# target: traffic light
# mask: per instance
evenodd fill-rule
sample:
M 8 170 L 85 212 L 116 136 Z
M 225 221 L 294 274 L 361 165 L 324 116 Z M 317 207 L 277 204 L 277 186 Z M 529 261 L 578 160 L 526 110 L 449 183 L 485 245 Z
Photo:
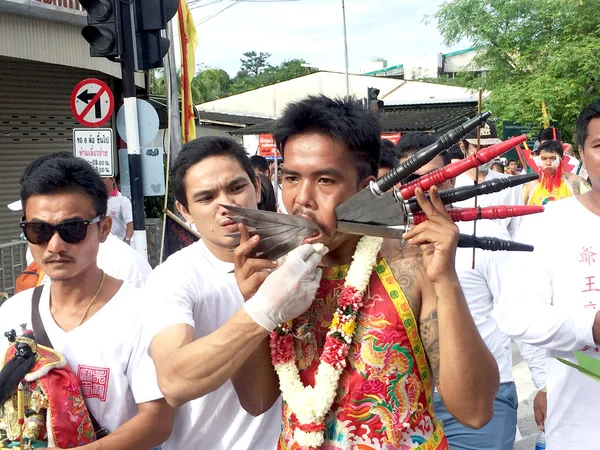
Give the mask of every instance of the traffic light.
M 87 19 L 88 25 L 84 27 L 81 33 L 84 38 L 90 45 L 90 57 L 102 57 L 115 58 L 122 55 L 122 50 L 119 7 L 119 0 L 80 0 L 80 4 L 87 12 Z
M 161 31 L 167 28 L 167 24 L 177 12 L 179 5 L 179 0 L 135 0 L 135 11 L 137 51 L 138 56 L 137 63 L 137 70 L 145 70 L 163 67 L 163 59 L 169 50 L 170 44 L 170 40 L 161 36 Z
M 380 93 L 380 89 L 370 87 L 368 90 L 367 100 L 368 108 L 376 112 L 383 110 L 384 102 L 378 99 Z

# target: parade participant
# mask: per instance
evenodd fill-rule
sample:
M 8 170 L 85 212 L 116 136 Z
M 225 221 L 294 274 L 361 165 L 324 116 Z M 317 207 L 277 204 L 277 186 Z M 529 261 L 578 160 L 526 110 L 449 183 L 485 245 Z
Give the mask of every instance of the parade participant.
M 494 160 L 491 166 L 491 170 L 495 171 L 499 173 L 504 174 L 505 172 L 504 168 L 504 164 L 499 160 Z
M 591 450 L 600 449 L 600 433 L 597 426 L 597 406 L 600 401 L 600 384 L 554 358 L 561 357 L 575 362 L 573 351 L 578 350 L 593 358 L 600 359 L 600 315 L 598 308 L 600 297 L 599 259 L 600 240 L 598 232 L 600 228 L 600 101 L 596 101 L 582 111 L 577 121 L 577 132 L 579 152 L 588 169 L 592 183 L 591 191 L 556 202 L 550 203 L 542 215 L 528 217 L 519 229 L 517 240 L 534 245 L 535 251 L 530 254 L 510 255 L 506 278 L 512 281 L 503 288 L 497 314 L 501 331 L 511 338 L 547 349 L 547 417 L 545 425 L 548 450 L 585 448 Z M 557 239 L 556 225 L 568 221 L 577 224 L 577 232 L 569 235 L 568 239 Z
M 523 201 L 522 186 L 517 186 L 490 194 L 479 196 L 475 198 L 456 203 L 454 206 L 459 207 L 475 207 L 475 200 L 478 206 L 484 207 L 488 206 L 511 205 L 524 205 Z M 497 136 L 496 128 L 492 121 L 487 121 L 481 126 L 480 133 L 480 139 L 477 138 L 477 130 L 472 131 L 461 142 L 461 146 L 466 156 L 470 156 L 478 150 L 477 146 L 484 148 L 502 142 Z M 505 174 L 490 170 L 491 161 L 476 168 L 471 169 L 455 178 L 455 187 L 471 186 L 474 182 L 481 183 L 491 179 L 508 176 Z M 505 219 L 497 219 L 495 222 L 507 230 L 512 238 L 514 237 L 519 225 L 521 217 L 512 217 Z
M 238 287 L 234 272 L 237 253 L 232 252 L 240 241 L 227 235 L 238 230 L 237 224 L 228 218 L 223 203 L 256 209 L 259 188 L 254 171 L 241 145 L 226 137 L 202 137 L 184 145 L 173 167 L 173 189 L 179 210 L 188 222 L 195 224 L 202 239 L 173 255 L 157 268 L 148 279 L 145 289 L 150 300 L 148 333 L 152 336 L 151 354 L 156 366 L 159 384 L 169 403 L 176 408 L 173 436 L 162 446 L 164 450 L 196 449 L 215 450 L 269 450 L 275 448 L 281 427 L 280 420 L 281 407 L 275 374 L 269 358 L 268 333 L 279 321 L 292 319 L 307 309 L 318 285 L 320 273 L 317 269 L 323 250 L 311 245 L 302 246 L 288 256 L 286 263 L 273 272 L 256 293 L 257 283 L 267 278 L 268 272 L 259 270 L 275 268 L 275 264 L 268 261 L 245 264 L 237 259 L 238 270 L 248 274 L 249 280 Z
M 455 265 L 459 281 L 470 311 L 478 331 L 497 363 L 500 376 L 500 385 L 494 401 L 494 415 L 490 422 L 481 429 L 473 429 L 462 424 L 448 412 L 438 392 L 434 393 L 434 407 L 437 417 L 442 420 L 450 448 L 464 450 L 512 450 L 515 441 L 518 403 L 516 387 L 512 371 L 512 351 L 511 342 L 500 331 L 492 315 L 492 311 L 500 296 L 501 285 L 506 264 L 507 253 L 486 251 L 467 248 L 458 248 L 456 252 Z M 484 220 L 476 222 L 457 222 L 459 231 L 465 234 L 510 239 L 507 231 L 492 221 Z M 429 163 L 414 173 L 421 176 L 444 167 L 450 162 L 441 156 L 437 156 Z M 403 150 L 399 155 L 400 162 L 405 161 L 420 149 L 428 145 L 426 140 L 418 144 L 399 148 Z M 451 179 L 439 186 L 440 191 L 453 187 L 455 181 Z
M 542 129 L 538 135 L 538 140 L 539 144 L 535 154 L 539 154 L 539 146 L 546 141 L 561 141 L 562 136 L 559 130 L 555 126 L 552 126 Z
M 394 150 L 394 144 L 390 141 L 386 139 L 381 139 L 381 151 L 379 164 L 378 177 L 380 177 L 384 175 L 398 165 L 398 160 L 395 155 Z
M 525 203 L 529 205 L 545 205 L 549 202 L 567 198 L 585 192 L 589 190 L 589 186 L 584 179 L 576 175 L 563 171 L 563 148 L 561 142 L 554 140 L 545 140 L 540 144 L 539 153 L 536 157 L 540 175 L 540 179 L 527 183 L 523 189 L 523 198 Z
M 433 384 L 437 384 L 448 408 L 461 422 L 477 428 L 484 426 L 492 417 L 494 396 L 498 387 L 498 371 L 494 360 L 477 332 L 458 282 L 453 265 L 458 233 L 440 200 L 436 188 L 430 189 L 431 202 L 419 188 L 416 195 L 429 220 L 415 227 L 403 236 L 408 243 L 398 243 L 393 254 L 378 258 L 382 240 L 335 233 L 336 207 L 366 186 L 377 175 L 380 146 L 380 127 L 376 117 L 352 100 L 335 100 L 320 95 L 290 104 L 275 125 L 274 136 L 284 157 L 283 198 L 287 210 L 318 225 L 320 232 L 304 241 L 324 243 L 330 252 L 323 257 L 323 276 L 313 304 L 307 312 L 291 323 L 282 324 L 271 337 L 272 359 L 279 376 L 284 403 L 280 449 L 311 448 L 332 449 L 449 448 L 433 409 Z
M 506 172 L 509 175 L 518 175 L 517 168 L 518 170 L 518 164 L 516 160 L 512 159 L 510 160 L 509 160 L 507 165 Z
M 122 194 L 117 188 L 116 182 L 114 177 L 105 177 L 103 179 L 108 195 L 108 204 L 107 215 L 112 218 L 112 224 L 111 233 L 127 244 L 131 246 L 134 231 L 133 226 L 133 218 L 132 205 L 130 199 Z
M 138 287 L 142 287 L 145 280 L 152 270 L 150 264 L 134 249 L 110 233 L 105 241 L 100 243 L 97 259 L 97 265 L 108 275 Z M 20 280 L 20 275 L 17 279 L 18 287 L 15 293 L 47 282 L 49 280 L 33 260 L 29 247 L 26 253 L 27 267 L 24 273 L 31 272 L 30 276 L 22 277 L 27 279 Z M 53 159 L 74 159 L 73 154 L 66 152 L 58 152 L 45 155 L 36 159 L 25 168 L 20 180 L 21 187 L 29 174 L 46 161 Z M 22 201 L 18 200 L 8 205 L 9 209 L 16 212 L 22 211 Z
M 99 244 L 107 239 L 111 226 L 111 218 L 106 216 L 107 194 L 101 178 L 87 161 L 73 158 L 56 158 L 46 160 L 31 171 L 21 189 L 21 199 L 24 209 L 24 217 L 21 226 L 28 241 L 35 261 L 50 279 L 50 284 L 22 292 L 9 299 L 0 309 L 0 330 L 17 329 L 22 322 L 30 324 L 38 340 L 62 354 L 77 376 L 86 405 L 98 425 L 96 431 L 100 435 L 110 433 L 101 440 L 101 449 L 150 449 L 167 440 L 171 430 L 173 411 L 162 397 L 157 385 L 153 364 L 146 351 L 147 344 L 142 341 L 141 311 L 146 307 L 137 289 L 105 274 L 95 263 Z M 5 349 L 4 342 L 0 341 L 0 351 Z
M 267 178 L 271 178 L 271 172 L 269 164 L 267 160 L 263 157 L 259 155 L 254 155 L 250 157 L 250 161 L 254 170 L 258 174 L 264 174 Z
M 269 164 L 265 158 L 258 155 L 250 156 L 250 161 L 260 183 L 260 193 L 258 205 L 258 209 L 267 211 L 276 212 L 277 210 L 277 200 L 275 196 L 274 186 L 270 179 L 271 176 Z
M 38 344 L 32 331 L 23 329 L 22 335 L 17 336 L 14 329 L 4 333 L 9 342 L 8 348 L 0 361 L 1 366 L 0 377 L 0 448 L 15 448 L 19 450 L 44 447 L 74 448 L 96 441 L 94 429 L 82 396 L 78 380 L 62 355 L 54 350 Z
M 275 212 L 277 211 L 277 203 L 274 192 L 273 187 L 270 180 L 262 173 L 258 173 L 257 178 L 259 179 L 261 188 L 259 200 L 257 207 L 261 210 Z

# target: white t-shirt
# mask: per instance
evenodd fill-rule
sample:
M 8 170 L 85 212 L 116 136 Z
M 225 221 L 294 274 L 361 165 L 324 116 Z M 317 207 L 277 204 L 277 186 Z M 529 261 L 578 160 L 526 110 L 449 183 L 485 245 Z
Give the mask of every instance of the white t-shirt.
M 111 432 L 136 415 L 138 411 L 137 404 L 155 400 L 163 397 L 157 385 L 155 368 L 142 339 L 141 312 L 146 302 L 141 301 L 140 291 L 124 282 L 116 295 L 104 306 L 82 325 L 68 332 L 61 329 L 56 323 L 51 315 L 49 297 L 50 285 L 44 286 L 40 300 L 39 310 L 42 321 L 53 348 L 62 353 L 79 380 L 82 392 L 86 405 L 102 427 Z M 7 301 L 0 309 L 0 330 L 7 331 L 14 328 L 20 334 L 20 324 L 26 323 L 31 330 L 31 300 L 33 289 L 29 289 L 18 294 Z M 0 341 L 0 354 L 4 354 L 9 343 L 3 337 Z
M 457 248 L 455 263 L 456 271 L 470 311 L 476 326 L 486 345 L 497 361 L 500 374 L 500 382 L 505 383 L 513 381 L 512 366 L 512 351 L 510 340 L 501 333 L 495 320 L 492 315 L 495 303 L 499 300 L 501 283 L 508 282 L 503 276 L 508 256 L 506 252 L 495 252 L 475 249 L 475 266 L 473 270 L 473 248 Z M 480 237 L 486 236 L 510 240 L 508 233 L 505 229 L 490 220 L 479 220 L 476 226 L 476 235 Z M 472 235 L 474 230 L 474 222 L 458 222 L 457 225 L 461 233 Z
M 146 259 L 132 247 L 127 244 L 115 236 L 110 233 L 105 242 L 100 244 L 97 259 L 97 263 L 98 267 L 106 271 L 109 275 L 122 280 L 139 288 L 143 286 L 145 279 L 152 273 L 152 268 Z
M 494 193 L 483 195 L 477 197 L 477 205 L 483 207 L 489 206 L 510 205 L 524 205 L 522 190 L 521 185 Z M 495 222 L 506 229 L 511 237 L 514 238 L 520 223 L 522 217 L 515 217 L 504 219 L 497 219 Z M 456 177 L 455 187 L 474 186 L 473 180 L 464 173 Z M 456 207 L 466 208 L 475 206 L 475 199 L 473 198 L 452 204 Z M 489 169 L 484 181 L 499 178 L 503 178 L 509 176 Z
M 106 274 L 140 288 L 144 285 L 145 279 L 149 276 L 152 271 L 150 264 L 133 248 L 111 234 L 110 233 L 105 242 L 100 244 L 97 257 L 97 266 L 106 272 Z M 33 258 L 28 247 L 27 254 L 27 259 L 28 265 L 33 262 Z M 50 278 L 45 274 L 41 284 L 47 284 Z
M 594 343 L 592 329 L 600 298 L 600 217 L 587 210 L 575 196 L 546 205 L 545 213 L 526 217 L 521 224 L 516 240 L 534 245 L 536 250 L 532 253 L 510 255 L 506 278 L 511 281 L 503 287 L 497 312 L 498 322 L 502 331 L 512 338 L 548 349 L 547 374 L 548 406 L 546 426 L 547 450 L 580 449 L 600 449 L 600 430 L 597 424 L 598 408 L 600 404 L 600 384 L 555 359 L 557 356 L 576 362 L 572 350 L 583 350 L 589 356 L 600 360 L 600 350 Z M 578 224 L 570 234 L 562 231 L 566 223 Z
M 127 224 L 133 221 L 132 205 L 130 200 L 117 191 L 117 195 L 109 196 L 108 201 L 107 216 L 111 217 L 113 221 L 111 232 L 113 234 L 117 237 L 122 240 L 126 237 L 126 228 Z
M 177 252 L 155 269 L 146 282 L 145 290 L 149 303 L 149 318 L 144 322 L 150 337 L 172 325 L 187 324 L 195 328 L 195 339 L 209 335 L 225 324 L 243 306 L 243 298 L 237 286 L 232 264 L 221 261 L 212 254 L 201 240 Z M 280 400 L 266 413 L 256 418 L 247 413 L 241 406 L 232 383 L 229 379 L 225 384 L 215 391 L 195 400 L 189 402 L 176 410 L 173 431 L 170 438 L 163 446 L 163 450 L 201 449 L 206 450 L 270 450 L 276 448 L 281 428 L 281 405 Z

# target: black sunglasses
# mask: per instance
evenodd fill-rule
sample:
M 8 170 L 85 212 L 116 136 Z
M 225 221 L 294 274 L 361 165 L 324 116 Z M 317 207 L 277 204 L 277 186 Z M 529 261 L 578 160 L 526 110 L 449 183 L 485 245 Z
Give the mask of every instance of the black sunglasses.
M 19 223 L 24 233 L 27 240 L 34 245 L 40 245 L 48 243 L 52 238 L 56 231 L 62 240 L 69 244 L 76 244 L 80 243 L 86 238 L 88 226 L 91 224 L 100 222 L 104 216 L 99 215 L 89 220 L 68 220 L 55 225 L 39 221 L 28 222 L 23 220 Z

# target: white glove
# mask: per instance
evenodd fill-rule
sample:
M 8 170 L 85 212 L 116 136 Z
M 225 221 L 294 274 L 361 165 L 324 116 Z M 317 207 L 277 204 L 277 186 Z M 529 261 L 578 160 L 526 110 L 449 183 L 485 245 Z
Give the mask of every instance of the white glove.
M 244 309 L 253 320 L 269 331 L 274 330 L 278 324 L 295 318 L 307 310 L 312 303 L 321 278 L 321 269 L 316 268 L 328 250 L 323 244 L 304 244 L 289 253 L 284 264 L 269 275 L 253 297 L 244 304 Z

